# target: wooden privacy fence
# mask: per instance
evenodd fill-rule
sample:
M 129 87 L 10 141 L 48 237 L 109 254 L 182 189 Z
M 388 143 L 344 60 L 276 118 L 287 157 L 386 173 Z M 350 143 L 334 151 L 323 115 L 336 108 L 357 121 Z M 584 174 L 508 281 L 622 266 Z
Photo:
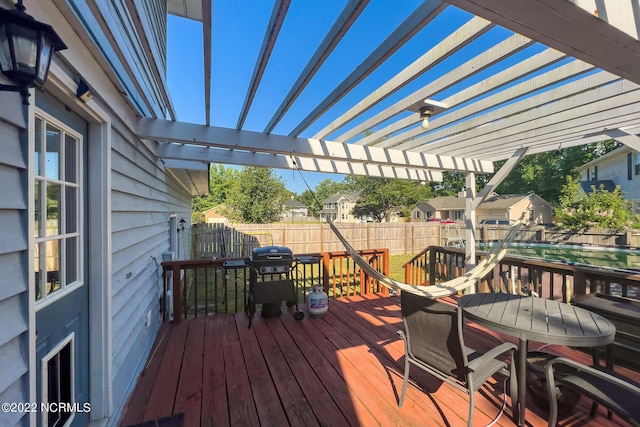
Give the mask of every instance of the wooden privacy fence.
M 193 224 L 192 229 L 192 255 L 197 259 L 219 257 L 246 257 L 250 255 L 252 248 L 273 245 L 289 247 L 296 254 L 343 251 L 344 247 L 326 223 L 306 224 L 278 224 L 235 224 L 231 226 L 223 224 Z M 365 224 L 335 224 L 340 231 L 355 249 L 360 250 L 381 247 L 388 248 L 391 255 L 406 254 L 414 254 L 427 246 L 438 244 L 441 232 L 439 224 L 425 223 L 367 223 Z
M 193 224 L 192 229 L 192 253 L 194 259 L 234 257 L 249 257 L 253 248 L 271 245 L 290 247 L 294 254 L 341 251 L 345 249 L 326 223 L 305 224 L 289 223 L 272 224 Z M 447 246 L 448 242 L 455 242 L 465 238 L 465 229 L 456 224 L 422 223 L 391 223 L 335 224 L 354 248 L 363 250 L 371 248 L 384 247 L 389 249 L 390 255 L 413 255 L 430 246 Z M 621 232 L 606 230 L 592 230 L 581 232 L 571 232 L 558 229 L 548 229 L 539 226 L 521 227 L 515 241 L 605 246 L 640 247 L 640 232 Z M 477 242 L 502 240 L 510 226 L 483 225 L 476 229 Z

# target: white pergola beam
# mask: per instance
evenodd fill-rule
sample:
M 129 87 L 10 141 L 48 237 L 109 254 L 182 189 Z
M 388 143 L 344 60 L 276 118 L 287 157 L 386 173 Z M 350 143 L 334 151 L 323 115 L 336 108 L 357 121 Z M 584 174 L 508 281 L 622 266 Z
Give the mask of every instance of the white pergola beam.
M 263 75 L 277 39 L 288 9 L 290 5 L 290 0 L 275 0 L 271 16 L 255 66 L 237 123 L 236 128 L 241 129 L 247 116 L 249 110 L 262 79 Z M 204 2 L 209 4 L 212 2 Z
M 404 167 L 408 168 L 459 171 L 482 173 L 493 173 L 493 163 L 487 160 L 481 161 L 469 158 L 460 158 L 443 155 L 436 155 L 391 150 L 304 138 L 300 138 L 256 132 L 156 119 L 139 118 L 136 125 L 136 135 L 142 139 L 192 144 L 259 152 L 331 159 L 362 163 Z
M 637 126 L 640 122 L 640 103 L 617 110 L 616 117 L 599 121 L 594 125 L 594 118 L 599 116 L 585 117 L 574 123 L 565 123 L 566 129 L 561 128 L 550 134 L 544 134 L 544 129 L 527 134 L 526 139 L 519 140 L 517 136 L 495 140 L 492 147 L 485 147 L 474 152 L 479 158 L 497 160 L 508 158 L 515 149 L 526 146 L 530 148 L 529 154 L 533 154 L 602 141 L 611 138 L 605 133 L 608 128 L 622 128 L 630 126 Z M 581 126 L 572 127 L 577 123 L 581 123 Z
M 610 130 L 604 133 L 611 138 L 639 152 L 640 152 L 640 137 L 637 135 L 621 129 L 616 129 L 614 130 Z
M 317 119 L 321 115 L 327 111 L 369 75 L 379 66 L 446 8 L 445 4 L 438 0 L 424 0 L 416 9 L 399 27 L 395 30 L 359 65 L 322 101 L 314 109 L 309 115 L 288 134 L 291 136 L 297 136 Z
M 330 173 L 404 179 L 424 181 L 442 181 L 442 172 L 419 169 L 341 161 L 328 159 L 261 153 L 209 147 L 171 143 L 159 143 L 156 153 L 159 157 L 165 159 L 165 164 L 180 165 L 196 164 L 199 162 L 266 167 L 292 170 L 299 169 L 303 171 Z
M 424 54 L 407 67 L 401 71 L 386 83 L 373 92 L 317 133 L 313 137 L 319 139 L 325 138 L 334 131 L 363 113 L 431 68 L 449 57 L 484 33 L 494 25 L 481 18 L 473 18 L 457 30 Z M 354 135 L 369 128 L 365 125 L 360 125 Z M 349 136 L 342 135 L 341 139 L 346 140 Z M 419 100 L 407 104 L 407 106 L 413 104 Z
M 484 102 L 480 100 L 460 109 L 454 110 L 456 106 L 483 95 L 510 83 L 542 68 L 550 65 L 567 56 L 552 49 L 547 49 L 542 52 L 471 86 L 441 101 L 448 106 L 447 114 L 437 115 L 430 119 L 431 127 L 436 128 L 484 110 L 487 107 L 480 107 Z M 410 115 L 353 143 L 369 145 L 394 133 L 409 126 L 414 125 L 421 121 L 418 115 Z M 574 61 L 558 68 L 563 70 L 563 74 L 556 79 L 570 78 L 577 72 L 583 72 L 587 69 L 593 67 L 580 61 Z M 382 148 L 388 148 L 402 141 L 389 141 L 394 138 L 389 138 L 376 145 Z M 541 82 L 534 85 L 530 84 L 530 92 L 550 84 Z M 527 81 L 538 80 L 538 77 L 545 77 L 550 74 L 545 72 L 543 75 L 533 78 Z M 570 68 L 581 68 L 580 71 L 572 72 Z
M 547 131 L 550 125 L 561 125 L 565 122 L 582 116 L 605 112 L 609 113 L 613 108 L 640 100 L 640 96 L 636 84 L 623 80 L 611 83 L 616 77 L 604 72 L 559 87 L 552 92 L 533 96 L 516 103 L 497 109 L 478 117 L 447 128 L 445 132 L 431 134 L 419 139 L 421 146 L 415 151 L 430 151 L 444 146 L 449 150 L 471 143 L 481 143 L 493 138 L 501 138 L 515 134 L 522 135 L 522 132 L 536 130 Z M 597 127 L 598 123 L 593 123 L 593 128 Z M 581 90 L 585 91 L 576 95 Z
M 368 4 L 370 0 L 349 0 L 347 4 L 309 61 L 272 117 L 264 130 L 265 133 L 270 133 L 288 110 L 324 62 L 333 51 L 345 34 L 357 19 Z
M 477 210 L 478 207 L 494 190 L 508 175 L 528 152 L 528 148 L 522 148 L 515 151 L 511 157 L 505 163 L 492 177 L 482 190 L 474 197 L 471 206 L 471 210 Z
M 490 123 L 502 117 L 498 112 L 510 109 L 509 114 L 513 114 L 517 105 L 523 105 L 519 103 L 513 104 L 500 110 L 495 110 L 501 105 L 506 104 L 549 86 L 574 77 L 594 68 L 580 61 L 573 61 L 562 66 L 530 79 L 465 106 L 435 117 L 430 120 L 430 132 L 425 135 L 425 130 L 420 127 L 412 128 L 401 134 L 391 137 L 376 145 L 381 148 L 391 148 L 409 150 L 422 146 L 429 142 L 455 134 L 483 124 Z M 572 93 L 565 89 L 560 94 L 557 89 L 548 91 L 543 95 L 538 95 L 538 99 L 548 97 L 547 102 Z M 592 87 L 607 81 L 612 81 L 617 77 L 605 72 L 609 79 L 602 78 L 596 82 L 586 81 Z M 452 106 L 459 104 L 454 100 Z M 480 116 L 473 118 L 468 118 L 480 114 Z M 453 126 L 445 127 L 453 122 Z
M 640 42 L 627 34 L 568 1 L 546 0 L 447 0 L 447 2 L 539 42 L 634 82 L 640 84 Z
M 345 142 L 365 131 L 370 129 L 395 115 L 405 113 L 409 107 L 457 84 L 496 63 L 517 52 L 530 44 L 531 40 L 519 35 L 514 35 L 488 49 L 455 69 L 448 72 L 407 97 L 395 103 L 391 106 L 362 123 L 354 127 L 336 138 L 340 142 Z

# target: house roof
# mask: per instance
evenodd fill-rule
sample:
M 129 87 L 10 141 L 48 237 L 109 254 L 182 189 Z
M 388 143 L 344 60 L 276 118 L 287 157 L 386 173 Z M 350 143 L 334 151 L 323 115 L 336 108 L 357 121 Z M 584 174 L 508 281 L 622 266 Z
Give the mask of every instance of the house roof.
M 426 203 L 433 207 L 434 209 L 439 210 L 456 210 L 465 209 L 466 199 L 455 196 L 440 196 L 429 200 Z
M 298 208 L 308 208 L 308 206 L 296 200 L 288 200 L 284 202 L 284 206 L 287 208 L 291 209 Z
M 514 195 L 494 195 L 489 197 L 480 204 L 482 209 L 507 209 L 515 205 L 523 200 L 527 199 L 532 197 L 532 195 L 526 194 L 518 194 Z
M 220 204 L 203 211 L 203 214 L 207 215 L 206 214 L 211 212 L 213 213 L 217 213 L 222 209 L 226 208 L 227 207 L 223 204 Z
M 615 183 L 611 180 L 594 180 L 590 181 L 581 181 L 580 184 L 581 189 L 586 193 L 592 193 L 592 187 L 595 187 L 596 190 L 601 188 L 601 185 L 607 192 L 613 192 L 616 187 Z
M 331 196 L 327 198 L 323 201 L 323 205 L 325 203 L 336 203 L 345 200 L 349 202 L 356 202 L 359 197 L 360 197 L 359 194 L 355 193 L 339 193 Z
M 630 152 L 634 151 L 633 149 L 627 146 L 621 146 L 612 151 L 600 156 L 595 159 L 576 168 L 577 171 L 581 171 L 602 163 L 611 159 L 621 156 L 623 156 Z
M 417 202 L 416 207 L 424 211 L 431 207 L 437 210 L 464 210 L 466 206 L 466 201 L 464 197 L 452 196 L 441 196 L 425 201 Z M 536 196 L 534 195 L 520 194 L 518 195 L 494 195 L 490 196 L 480 204 L 479 209 L 507 209 L 515 205 L 525 199 Z

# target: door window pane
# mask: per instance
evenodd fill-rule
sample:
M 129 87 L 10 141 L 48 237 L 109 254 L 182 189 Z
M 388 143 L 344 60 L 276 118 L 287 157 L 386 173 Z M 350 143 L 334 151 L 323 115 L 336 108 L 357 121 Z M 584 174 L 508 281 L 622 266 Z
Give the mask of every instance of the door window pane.
M 61 205 L 60 184 L 52 183 L 47 183 L 47 196 L 46 207 L 47 211 L 46 226 L 46 235 L 51 236 L 60 234 L 60 213 Z
M 44 253 L 43 249 L 44 243 L 40 243 L 35 245 L 34 256 L 34 264 L 35 276 L 34 283 L 35 281 L 36 300 L 42 299 L 43 293 L 42 291 L 43 287 L 43 282 L 40 253 Z
M 65 174 L 64 179 L 66 182 L 77 183 L 77 169 L 78 165 L 77 158 L 77 139 L 73 137 L 66 133 L 65 138 Z
M 60 179 L 60 136 L 60 130 L 47 125 L 46 138 L 46 154 L 45 175 L 47 178 L 56 180 Z
M 34 165 L 35 175 L 42 175 L 41 167 L 42 147 L 42 121 L 38 118 L 36 118 L 35 123 L 35 146 L 34 161 Z
M 77 275 L 78 267 L 78 252 L 79 254 L 78 245 L 78 238 L 76 237 L 65 239 L 65 261 L 66 265 L 65 270 L 65 282 L 68 284 L 74 283 L 78 279 Z
M 65 227 L 64 234 L 74 233 L 78 231 L 78 208 L 77 204 L 78 198 L 78 187 L 73 187 L 67 186 L 65 189 L 65 204 L 64 208 L 65 216 Z
M 46 242 L 46 280 L 45 284 L 46 292 L 46 296 L 61 289 L 60 278 L 60 240 L 51 240 Z
M 42 229 L 43 225 L 42 208 L 42 181 L 35 179 L 34 190 L 34 234 L 36 238 L 43 236 Z

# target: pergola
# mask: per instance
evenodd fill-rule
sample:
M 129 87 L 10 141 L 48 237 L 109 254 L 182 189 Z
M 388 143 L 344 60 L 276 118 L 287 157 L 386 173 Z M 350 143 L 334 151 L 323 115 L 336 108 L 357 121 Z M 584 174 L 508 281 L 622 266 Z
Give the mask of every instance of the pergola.
M 154 118 L 141 118 L 136 128 L 139 137 L 158 142 L 158 155 L 168 161 L 266 166 L 280 168 L 424 180 L 441 180 L 443 171 L 459 171 L 467 173 L 467 216 L 475 224 L 475 208 L 524 156 L 613 138 L 639 151 L 640 109 L 640 41 L 640 7 L 637 0 L 476 0 L 422 1 L 360 64 L 347 71 L 346 76 L 295 125 L 283 132 L 278 126 L 336 50 L 358 20 L 366 19 L 365 9 L 375 3 L 364 0 L 349 0 L 318 46 L 308 46 L 314 53 L 282 99 L 274 99 L 272 113 L 263 131 L 244 130 L 245 121 L 265 75 L 290 6 L 290 0 L 275 0 L 235 128 L 210 127 L 210 107 L 217 95 L 211 92 L 212 0 L 169 0 L 169 13 L 202 21 L 203 27 L 206 126 Z M 454 7 L 470 13 L 468 21 L 449 25 L 449 33 L 404 68 L 394 69 L 394 76 L 369 93 L 361 93 L 358 86 L 380 67 L 393 66 L 393 55 L 423 31 L 441 31 L 443 18 Z M 475 173 L 494 173 L 494 161 L 508 160 L 483 191 L 475 195 Z M 422 128 L 419 110 L 429 99 L 436 107 L 427 129 Z M 496 29 L 509 33 L 495 44 L 477 42 Z M 428 73 L 434 77 L 408 95 L 404 89 Z M 445 73 L 437 74 L 438 66 L 448 60 L 454 64 Z M 239 25 L 236 31 L 255 33 L 257 29 Z M 327 123 L 320 130 L 310 131 L 314 123 Z M 357 100 L 344 109 L 345 98 Z M 468 55 L 468 46 L 474 46 L 473 55 Z M 473 226 L 466 238 L 473 240 Z M 409 7 L 403 2 L 397 2 L 397 7 Z

